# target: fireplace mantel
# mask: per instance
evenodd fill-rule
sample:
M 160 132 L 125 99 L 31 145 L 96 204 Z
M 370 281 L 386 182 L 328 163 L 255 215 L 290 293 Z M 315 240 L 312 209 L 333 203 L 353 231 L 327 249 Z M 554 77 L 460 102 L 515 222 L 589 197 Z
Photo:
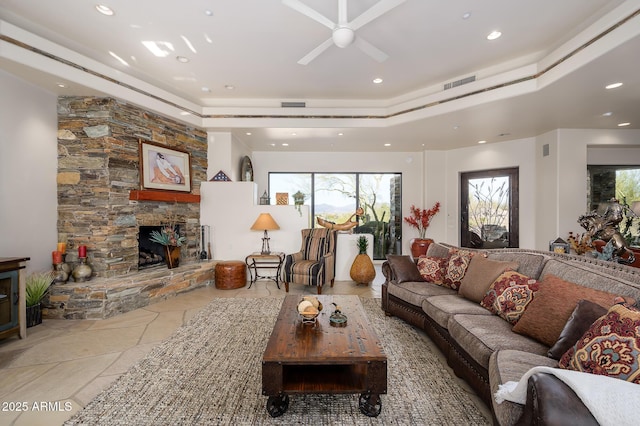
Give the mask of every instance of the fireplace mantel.
M 131 190 L 129 196 L 129 200 L 142 201 L 161 201 L 168 202 L 191 203 L 200 203 L 200 195 L 196 194 L 167 191 L 147 190 Z

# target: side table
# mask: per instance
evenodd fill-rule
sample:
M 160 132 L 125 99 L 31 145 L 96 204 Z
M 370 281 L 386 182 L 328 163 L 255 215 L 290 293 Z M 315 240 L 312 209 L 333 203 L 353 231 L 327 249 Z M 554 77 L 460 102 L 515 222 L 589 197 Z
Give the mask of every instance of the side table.
M 280 276 L 285 257 L 285 253 L 281 252 L 272 252 L 268 254 L 252 253 L 246 257 L 245 262 L 248 268 L 250 276 L 250 284 L 248 288 L 251 288 L 252 284 L 259 279 L 269 279 L 274 281 L 279 289 Z M 275 270 L 275 275 L 260 275 L 259 269 L 268 269 Z

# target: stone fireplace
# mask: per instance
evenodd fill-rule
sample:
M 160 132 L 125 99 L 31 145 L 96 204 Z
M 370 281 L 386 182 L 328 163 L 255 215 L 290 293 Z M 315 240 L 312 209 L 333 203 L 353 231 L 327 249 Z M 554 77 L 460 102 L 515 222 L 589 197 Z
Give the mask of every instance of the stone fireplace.
M 189 152 L 191 157 L 192 195 L 199 195 L 201 181 L 206 180 L 207 154 L 206 132 L 150 113 L 137 107 L 112 98 L 60 97 L 58 104 L 58 231 L 60 241 L 67 241 L 69 249 L 67 260 L 73 263 L 77 258 L 76 246 L 87 245 L 88 261 L 94 270 L 94 276 L 108 278 L 132 273 L 138 271 L 139 257 L 138 243 L 139 227 L 163 225 L 170 219 L 183 224 L 183 231 L 188 240 L 181 256 L 183 262 L 197 259 L 200 223 L 198 202 L 177 202 L 164 199 L 139 201 L 131 198 L 131 193 L 140 190 L 139 144 L 142 140 Z
M 92 280 L 75 284 L 72 279 L 66 284 L 52 286 L 46 316 L 60 318 L 104 318 L 151 303 L 159 298 L 201 285 L 213 279 L 212 262 L 198 262 L 200 227 L 200 183 L 206 180 L 207 158 L 207 135 L 204 131 L 141 109 L 134 105 L 112 98 L 80 97 L 61 97 L 58 101 L 58 240 L 67 242 L 67 263 L 74 265 L 78 258 L 77 246 L 86 245 L 88 261 L 93 270 Z M 142 140 L 190 153 L 191 164 L 191 193 L 142 190 L 140 183 L 139 145 Z M 180 267 L 169 270 L 160 262 L 156 267 L 139 271 L 139 241 L 141 228 L 165 225 L 169 221 L 180 224 L 180 231 L 187 241 L 182 247 Z

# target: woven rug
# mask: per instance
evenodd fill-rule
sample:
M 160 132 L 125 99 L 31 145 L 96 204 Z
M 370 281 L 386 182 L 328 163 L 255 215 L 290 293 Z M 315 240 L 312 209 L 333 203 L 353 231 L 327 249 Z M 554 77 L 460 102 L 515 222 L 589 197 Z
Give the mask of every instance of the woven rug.
M 490 424 L 461 387 L 426 344 L 424 335 L 399 319 L 386 317 L 380 307 L 380 299 L 361 299 L 366 312 L 381 340 L 388 359 L 388 393 L 382 396 L 382 412 L 376 419 L 365 416 L 358 410 L 358 395 L 291 395 L 289 408 L 282 417 L 270 418 L 265 407 L 267 398 L 261 394 L 261 359 L 283 298 L 240 299 L 216 298 L 188 323 L 159 345 L 72 418 L 65 425 L 375 425 L 486 425 Z

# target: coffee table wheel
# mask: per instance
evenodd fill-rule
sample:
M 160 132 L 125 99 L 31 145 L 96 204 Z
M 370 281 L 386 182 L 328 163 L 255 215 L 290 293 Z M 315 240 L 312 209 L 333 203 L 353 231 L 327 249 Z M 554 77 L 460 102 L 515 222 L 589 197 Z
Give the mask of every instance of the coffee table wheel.
M 289 404 L 289 396 L 285 394 L 281 394 L 276 396 L 270 396 L 267 401 L 266 406 L 267 411 L 271 417 L 278 417 L 284 414 L 288 408 Z
M 376 417 L 380 414 L 381 410 L 381 400 L 379 394 L 361 393 L 359 400 L 359 408 L 361 412 L 365 415 L 369 417 Z

